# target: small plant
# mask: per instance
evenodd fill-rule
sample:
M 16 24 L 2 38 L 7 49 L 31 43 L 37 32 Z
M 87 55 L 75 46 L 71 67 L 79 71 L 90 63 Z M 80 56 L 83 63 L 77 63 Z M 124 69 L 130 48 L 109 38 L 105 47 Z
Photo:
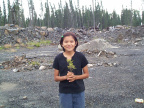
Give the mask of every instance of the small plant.
M 2 46 L 0 46 L 0 50 L 3 50 L 5 48 Z
M 28 63 L 33 66 L 34 66 L 38 65 L 39 67 L 40 63 L 36 61 L 32 61 Z
M 73 61 L 71 60 L 67 60 L 68 66 L 67 66 L 70 72 L 74 71 L 72 70 L 75 69 L 77 68 L 73 65 Z
M 35 43 L 35 45 L 33 46 L 40 47 L 41 44 L 39 43 Z

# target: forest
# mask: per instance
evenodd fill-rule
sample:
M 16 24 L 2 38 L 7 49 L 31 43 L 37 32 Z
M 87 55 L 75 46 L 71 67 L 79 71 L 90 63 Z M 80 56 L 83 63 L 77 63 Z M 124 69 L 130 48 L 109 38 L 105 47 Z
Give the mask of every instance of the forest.
M 13 3 L 10 3 L 10 0 L 7 0 L 7 5 L 5 1 L 6 0 L 3 0 L 3 10 L 0 6 L 0 26 L 4 26 L 6 24 L 13 24 L 18 25 L 22 27 L 31 27 L 38 26 L 55 27 L 64 28 L 62 29 L 69 28 L 83 28 L 96 27 L 99 25 L 99 29 L 104 29 L 110 26 L 123 25 L 134 26 L 138 26 L 144 24 L 144 10 L 141 14 L 140 11 L 132 9 L 132 3 L 131 5 L 131 9 L 123 8 L 121 11 L 121 15 L 117 14 L 115 10 L 114 9 L 112 13 L 108 13 L 108 11 L 103 8 L 102 2 L 97 2 L 96 0 L 92 0 L 93 5 L 88 7 L 84 6 L 80 9 L 79 6 L 79 0 L 77 0 L 78 5 L 76 7 L 73 3 L 72 0 L 70 0 L 63 5 L 62 4 L 62 0 L 59 0 L 58 7 L 60 8 L 56 9 L 54 4 L 53 6 L 48 0 L 47 0 L 44 6 L 41 1 L 41 14 L 38 15 L 35 10 L 34 4 L 34 0 L 28 0 L 29 13 L 29 17 L 27 19 L 24 13 L 24 7 L 22 7 L 22 0 L 14 0 Z

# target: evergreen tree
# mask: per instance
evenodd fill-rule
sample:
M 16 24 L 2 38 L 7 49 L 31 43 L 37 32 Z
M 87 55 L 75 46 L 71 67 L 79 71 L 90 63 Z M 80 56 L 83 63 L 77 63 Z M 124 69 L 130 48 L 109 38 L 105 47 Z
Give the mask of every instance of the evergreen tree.
M 129 25 L 130 26 L 131 25 L 131 21 L 132 11 L 127 9 L 123 9 L 121 15 L 121 21 L 122 25 Z
M 66 5 L 62 6 L 62 0 L 58 3 L 58 9 L 55 8 L 55 5 L 52 6 L 47 0 L 45 4 L 45 13 L 43 12 L 44 8 L 41 0 L 40 6 L 41 10 L 40 8 L 41 13 L 40 14 L 40 18 L 38 18 L 38 16 L 35 10 L 33 0 L 26 0 L 28 1 L 29 11 L 29 18 L 25 19 L 24 12 L 22 5 L 22 0 L 14 0 L 13 4 L 11 6 L 10 1 L 11 0 L 7 0 L 7 5 L 5 5 L 5 0 L 3 0 L 3 12 L 1 8 L 0 9 L 0 25 L 4 25 L 7 23 L 11 23 L 26 27 L 27 26 L 35 26 L 35 25 L 39 26 L 56 27 L 56 26 L 62 28 L 69 28 L 74 27 L 72 28 L 89 27 L 95 27 L 100 24 L 100 29 L 102 29 L 106 28 L 110 26 L 115 26 L 119 24 L 126 25 L 128 25 L 137 26 L 141 24 L 141 21 L 143 25 L 144 23 L 144 10 L 142 13 L 142 19 L 140 16 L 139 11 L 135 10 L 132 9 L 132 0 L 131 1 L 131 9 L 122 9 L 120 17 L 115 10 L 110 14 L 106 11 L 103 8 L 102 2 L 100 3 L 93 0 L 92 1 L 92 5 L 88 7 L 84 7 L 84 5 L 81 10 L 79 6 L 79 0 L 77 0 L 77 5 L 74 5 L 72 1 L 73 0 L 69 0 L 69 3 L 65 2 L 65 4 Z M 6 8 L 6 7 L 8 7 L 7 11 Z
M 118 14 L 117 16 L 115 9 L 112 14 L 111 21 L 111 23 L 112 21 L 111 26 L 115 26 L 119 24 L 119 19 L 120 21 Z
M 22 8 L 21 12 L 21 16 L 20 14 L 21 18 L 21 25 L 19 26 L 23 27 L 26 27 L 25 21 L 24 10 Z
M 99 2 L 95 8 L 95 15 L 96 27 L 99 23 L 102 24 L 102 14 L 103 10 L 102 11 L 100 4 L 99 6 Z M 101 29 L 102 27 L 102 26 L 101 24 Z
M 73 0 L 69 0 L 70 10 L 70 14 L 71 18 L 70 16 L 71 22 L 70 20 L 71 24 L 71 27 L 74 28 L 75 26 L 75 20 L 74 7 L 72 1 Z
M 44 18 L 45 26 L 50 27 L 50 11 L 49 7 L 48 0 L 47 1 L 45 4 L 46 13 L 44 14 Z
M 132 24 L 134 25 L 132 26 L 137 26 L 141 25 L 141 18 L 139 12 L 139 11 L 134 10 L 133 19 Z
M 23 0 L 21 0 L 20 7 L 20 21 L 19 25 L 22 27 L 26 27 L 26 25 L 24 13 L 23 5 L 21 4 L 23 4 L 22 1 Z
M 110 26 L 110 16 L 107 11 L 103 11 L 102 24 L 102 29 L 105 29 Z
M 55 28 L 55 7 L 51 7 L 53 6 L 50 4 L 51 8 L 51 18 L 50 19 L 52 29 L 54 26 Z
M 93 19 L 92 21 L 93 17 L 92 8 L 90 6 L 90 9 L 87 9 L 86 7 L 85 12 L 83 18 L 84 16 L 84 26 L 88 28 L 89 27 L 93 27 Z
M 144 11 L 142 11 L 142 24 L 144 24 Z
M 79 0 L 77 0 L 77 5 L 76 10 L 75 14 L 76 12 L 76 27 L 79 28 L 77 27 L 82 27 L 82 26 L 81 22 L 82 24 L 81 19 L 81 11 L 79 7 Z
M 13 12 L 14 18 L 13 16 L 14 20 L 13 18 L 14 22 L 13 20 L 14 23 L 12 24 L 16 24 L 19 25 L 20 23 L 20 16 L 21 18 L 20 13 L 20 8 L 21 10 L 19 0 L 15 0 L 15 3 L 13 3 L 13 8 L 12 6 L 13 10 Z
M 8 23 L 12 23 L 12 16 L 11 9 L 10 0 L 7 0 L 8 6 Z
M 29 11 L 30 21 L 29 26 L 34 26 L 34 19 L 35 15 L 34 17 L 35 10 L 33 0 L 28 0 Z
M 3 24 L 4 26 L 7 22 L 6 16 L 6 12 L 5 1 L 3 0 L 3 13 L 4 13 L 3 17 L 2 21 L 3 19 Z
M 40 5 L 41 11 L 41 12 L 39 16 L 40 16 L 41 21 L 43 16 L 43 7 L 42 0 L 41 1 Z M 40 26 L 43 26 L 44 22 L 42 20 L 40 24 Z
M 0 8 L 0 26 L 2 26 L 3 22 L 2 15 L 1 6 Z
M 62 7 L 61 0 L 60 0 L 59 9 L 58 8 L 55 12 L 55 17 L 56 21 L 55 19 L 56 25 L 56 26 L 61 28 L 62 26 L 63 28 L 62 23 L 63 19 L 63 15 L 62 11 L 63 13 Z
M 64 28 L 70 28 L 70 20 L 71 22 L 70 17 L 70 13 L 69 8 L 67 3 L 65 2 L 64 12 L 63 25 Z
M 93 22 L 94 30 L 95 32 L 95 26 L 96 28 L 95 23 L 95 17 L 94 6 L 95 8 L 94 4 L 95 4 L 93 0 L 92 0 L 93 8 L 93 12 L 92 10 L 93 16 Z

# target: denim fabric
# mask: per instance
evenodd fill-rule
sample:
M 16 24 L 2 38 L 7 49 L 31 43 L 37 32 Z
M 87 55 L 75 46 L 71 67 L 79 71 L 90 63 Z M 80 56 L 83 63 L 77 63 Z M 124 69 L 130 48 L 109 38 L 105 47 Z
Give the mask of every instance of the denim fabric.
M 60 108 L 85 108 L 85 93 L 83 92 L 79 93 L 71 94 L 60 93 L 59 95 L 60 101 Z

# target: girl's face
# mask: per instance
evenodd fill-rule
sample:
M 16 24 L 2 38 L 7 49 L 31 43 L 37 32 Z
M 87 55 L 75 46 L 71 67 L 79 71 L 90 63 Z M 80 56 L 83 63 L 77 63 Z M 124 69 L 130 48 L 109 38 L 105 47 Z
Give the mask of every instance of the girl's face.
M 66 52 L 67 51 L 74 51 L 74 49 L 77 44 L 77 42 L 75 42 L 74 38 L 71 36 L 68 36 L 64 37 L 64 39 L 62 45 Z

